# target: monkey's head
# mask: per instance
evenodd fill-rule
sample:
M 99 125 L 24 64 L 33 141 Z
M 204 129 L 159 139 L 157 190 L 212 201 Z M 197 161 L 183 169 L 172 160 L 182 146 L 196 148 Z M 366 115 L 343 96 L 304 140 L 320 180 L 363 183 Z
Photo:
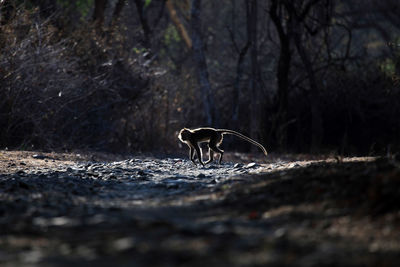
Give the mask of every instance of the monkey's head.
M 183 128 L 179 133 L 178 137 L 180 141 L 184 142 L 188 140 L 189 140 L 190 134 L 191 136 L 191 131 L 189 129 L 185 128 Z

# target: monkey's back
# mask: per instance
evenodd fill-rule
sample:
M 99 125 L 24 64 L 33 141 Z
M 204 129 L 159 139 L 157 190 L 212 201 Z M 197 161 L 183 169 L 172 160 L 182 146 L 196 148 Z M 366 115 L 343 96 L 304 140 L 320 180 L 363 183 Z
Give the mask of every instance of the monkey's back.
M 206 127 L 204 128 L 200 128 L 194 129 L 192 130 L 193 134 L 193 139 L 197 141 L 198 142 L 206 142 L 213 138 L 218 138 L 219 134 L 220 135 L 216 129 L 210 127 Z

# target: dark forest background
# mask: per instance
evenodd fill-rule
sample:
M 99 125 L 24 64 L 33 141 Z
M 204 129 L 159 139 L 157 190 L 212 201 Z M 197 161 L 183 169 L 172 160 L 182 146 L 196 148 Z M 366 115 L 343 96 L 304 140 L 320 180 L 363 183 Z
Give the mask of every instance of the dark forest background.
M 304 153 L 334 153 L 344 155 L 393 153 L 400 147 L 400 2 L 396 0 L 354 0 L 344 1 L 322 0 L 217 0 L 78 0 L 74 1 L 60 0 L 2 0 L 0 6 L 0 148 L 53 150 L 88 149 L 124 153 L 143 151 L 175 152 L 178 146 L 177 133 L 182 127 L 211 126 L 236 130 L 263 143 L 269 151 Z M 250 151 L 250 145 L 228 138 L 224 146 L 241 151 Z

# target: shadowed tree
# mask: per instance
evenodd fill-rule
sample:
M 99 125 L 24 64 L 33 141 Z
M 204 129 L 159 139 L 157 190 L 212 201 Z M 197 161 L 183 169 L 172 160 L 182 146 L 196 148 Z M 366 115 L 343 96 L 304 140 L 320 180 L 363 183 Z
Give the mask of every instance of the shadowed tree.
M 293 22 L 293 27 L 294 29 L 293 34 L 295 46 L 305 69 L 309 83 L 310 92 L 309 93 L 310 108 L 311 114 L 311 152 L 318 152 L 322 142 L 323 132 L 323 125 L 319 98 L 320 89 L 316 79 L 315 72 L 311 58 L 311 53 L 303 43 L 303 38 L 308 32 L 308 37 L 311 38 L 317 34 L 322 28 L 327 26 L 330 19 L 329 17 L 329 12 L 324 12 L 330 9 L 330 0 L 312 0 L 310 1 L 305 1 L 303 7 L 298 7 L 292 2 L 288 3 L 286 7 L 291 14 L 292 12 Z M 312 19 L 312 23 L 308 24 L 306 20 L 308 17 Z M 328 15 L 328 16 L 322 16 L 323 21 L 319 21 L 321 14 Z
M 184 41 L 188 49 L 192 49 L 192 41 L 184 25 L 179 18 L 177 14 L 176 8 L 175 8 L 173 3 L 172 0 L 167 0 L 166 3 L 166 4 L 170 17 L 176 28 L 181 37 Z
M 136 6 L 136 7 L 141 25 L 143 30 L 144 38 L 144 45 L 146 48 L 150 48 L 151 44 L 150 38 L 152 33 L 149 24 L 146 9 L 144 1 L 140 0 L 133 0 Z
M 123 8 L 126 3 L 126 1 L 124 0 L 118 0 L 118 2 L 116 3 L 112 17 L 112 19 L 111 23 L 113 24 L 117 21 L 119 20 L 121 12 L 122 12 Z
M 95 23 L 98 28 L 103 26 L 104 21 L 105 19 L 105 15 L 104 15 L 107 3 L 107 0 L 95 0 L 94 5 L 94 10 L 92 19 Z
M 305 40 L 309 40 L 325 27 L 329 26 L 329 12 L 331 5 L 331 0 L 316 0 L 286 1 L 272 0 L 269 12 L 271 18 L 277 30 L 280 42 L 280 52 L 277 71 L 278 89 L 278 111 L 276 123 L 276 131 L 280 145 L 284 148 L 287 143 L 287 127 L 290 122 L 287 116 L 288 112 L 288 93 L 290 78 L 290 67 L 292 54 L 291 47 L 291 43 L 293 43 L 304 67 L 309 85 L 309 96 L 311 119 L 311 151 L 316 152 L 321 145 L 323 133 L 323 125 L 319 97 L 320 88 L 317 82 L 312 60 L 311 53 L 304 44 Z
M 277 76 L 278 89 L 277 98 L 277 114 L 273 122 L 271 133 L 275 132 L 279 147 L 283 150 L 285 150 L 287 145 L 287 124 L 288 120 L 287 116 L 288 110 L 288 100 L 289 78 L 290 68 L 292 53 L 290 48 L 293 31 L 292 24 L 292 16 L 283 10 L 283 1 L 277 0 L 271 0 L 271 3 L 269 13 L 271 19 L 277 31 L 280 44 L 279 56 L 276 76 Z
M 215 126 L 218 124 L 217 121 L 214 102 L 212 92 L 211 85 L 209 81 L 209 77 L 205 55 L 201 29 L 201 0 L 192 0 L 191 14 L 192 46 L 193 52 L 193 56 L 196 66 L 197 78 L 199 83 L 201 96 L 202 96 L 202 102 L 204 110 L 205 120 L 206 124 L 211 126 Z
M 249 80 L 249 88 L 251 97 L 250 102 L 250 136 L 256 139 L 259 134 L 259 121 L 261 116 L 259 115 L 260 111 L 259 109 L 260 105 L 260 79 L 261 81 L 258 59 L 258 15 L 257 13 L 258 9 L 258 5 L 257 0 L 246 0 L 246 10 L 247 28 L 247 32 L 248 40 L 250 48 L 250 54 L 251 70 Z

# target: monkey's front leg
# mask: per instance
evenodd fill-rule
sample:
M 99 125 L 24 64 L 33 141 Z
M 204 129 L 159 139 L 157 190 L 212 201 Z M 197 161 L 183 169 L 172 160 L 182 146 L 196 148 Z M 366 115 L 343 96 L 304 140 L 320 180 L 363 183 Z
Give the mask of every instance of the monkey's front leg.
M 189 153 L 189 157 L 192 162 L 196 165 L 197 165 L 194 159 L 194 150 L 192 146 L 189 146 L 189 150 L 190 148 Z
M 202 153 L 200 148 L 198 144 L 196 145 L 198 146 L 195 146 L 196 153 L 199 161 L 204 168 L 205 165 L 202 160 Z

